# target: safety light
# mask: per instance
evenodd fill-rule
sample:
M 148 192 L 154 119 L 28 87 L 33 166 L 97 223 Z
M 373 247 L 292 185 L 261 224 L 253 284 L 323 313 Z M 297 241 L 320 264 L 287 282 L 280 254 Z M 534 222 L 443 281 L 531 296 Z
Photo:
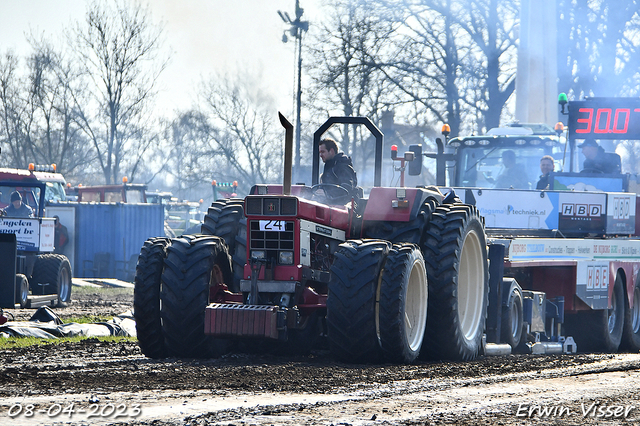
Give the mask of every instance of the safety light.
M 204 200 L 201 198 L 199 201 L 200 204 L 202 204 Z
M 391 158 L 395 160 L 397 158 L 398 154 L 398 149 L 397 145 L 392 145 L 391 148 Z
M 441 133 L 446 137 L 450 134 L 451 130 L 449 125 L 444 123 L 441 129 Z
M 568 101 L 567 95 L 563 92 L 559 94 L 558 99 L 558 103 L 561 105 L 563 105 L 567 103 Z
M 35 164 L 33 163 L 29 163 L 28 168 L 28 170 L 33 172 L 35 169 Z
M 126 184 L 128 181 L 128 179 L 125 175 L 122 179 L 123 184 Z
M 51 165 L 53 169 L 53 172 L 56 172 L 57 170 L 57 165 L 54 163 Z
M 564 129 L 564 125 L 562 122 L 557 122 L 554 128 L 558 136 L 559 136 L 563 133 Z
M 233 185 L 231 186 L 236 187 L 238 186 L 238 182 L 237 181 L 233 181 Z
M 212 186 L 217 186 L 217 181 L 216 180 L 212 180 Z
M 289 251 L 283 251 L 279 252 L 279 263 L 285 265 L 292 265 L 293 263 L 293 252 Z
M 263 250 L 252 250 L 251 253 L 251 258 L 261 259 L 265 259 L 266 255 L 265 251 Z

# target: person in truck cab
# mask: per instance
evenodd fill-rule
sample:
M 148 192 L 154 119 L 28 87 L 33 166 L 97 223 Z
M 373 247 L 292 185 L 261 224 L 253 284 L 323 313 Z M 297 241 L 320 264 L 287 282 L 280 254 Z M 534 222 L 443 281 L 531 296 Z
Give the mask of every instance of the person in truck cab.
M 33 217 L 33 210 L 28 206 L 22 202 L 22 197 L 20 193 L 16 191 L 11 193 L 10 199 L 11 203 L 3 211 L 5 216 L 12 217 Z
M 357 186 L 357 177 L 350 157 L 346 156 L 343 152 L 338 152 L 337 143 L 332 139 L 327 138 L 320 141 L 319 150 L 319 154 L 324 164 L 324 170 L 321 176 L 321 183 L 340 185 L 351 191 Z M 328 193 L 332 193 L 329 189 Z
M 541 175 L 536 185 L 536 189 L 554 189 L 551 185 L 553 183 L 549 181 L 550 173 L 554 171 L 555 166 L 553 157 L 549 155 L 544 155 L 540 161 L 540 165 Z
M 516 153 L 512 150 L 506 150 L 502 152 L 502 161 L 504 169 L 495 181 L 494 188 L 500 188 L 529 189 L 529 183 L 523 167 L 516 163 Z
M 606 153 L 603 148 L 599 145 L 595 139 L 585 139 L 583 143 L 577 146 L 582 149 L 585 159 L 581 173 L 621 173 L 620 156 L 615 153 Z

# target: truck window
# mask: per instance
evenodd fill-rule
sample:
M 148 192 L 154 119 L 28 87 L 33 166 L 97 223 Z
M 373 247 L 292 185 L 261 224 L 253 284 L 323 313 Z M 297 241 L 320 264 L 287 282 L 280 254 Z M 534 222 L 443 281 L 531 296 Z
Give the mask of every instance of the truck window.
M 502 155 L 504 151 L 510 150 L 516 152 L 516 163 L 528 181 L 530 189 L 535 187 L 540 175 L 540 158 L 548 153 L 556 158 L 556 165 L 558 169 L 558 163 L 562 158 L 562 153 L 550 147 L 538 146 L 528 146 L 524 147 L 514 146 L 494 146 L 492 147 L 466 147 L 459 150 L 459 160 L 456 175 L 457 186 L 466 187 L 493 188 L 496 180 L 504 170 L 504 166 L 502 162 Z
M 121 190 L 116 191 L 118 192 L 110 191 L 105 191 L 105 202 L 123 202 L 123 196 Z
M 141 190 L 135 189 L 127 189 L 126 192 L 126 197 L 127 203 L 144 203 L 143 193 Z
M 45 201 L 66 201 L 66 195 L 65 191 L 64 186 L 61 182 L 46 182 L 45 193 Z

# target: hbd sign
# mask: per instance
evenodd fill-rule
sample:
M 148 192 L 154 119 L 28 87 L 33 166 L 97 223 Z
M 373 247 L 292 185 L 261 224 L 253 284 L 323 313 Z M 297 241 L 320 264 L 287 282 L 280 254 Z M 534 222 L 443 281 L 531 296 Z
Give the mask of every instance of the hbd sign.
M 603 206 L 599 204 L 579 204 L 563 203 L 561 213 L 564 216 L 589 217 L 600 217 L 602 213 Z

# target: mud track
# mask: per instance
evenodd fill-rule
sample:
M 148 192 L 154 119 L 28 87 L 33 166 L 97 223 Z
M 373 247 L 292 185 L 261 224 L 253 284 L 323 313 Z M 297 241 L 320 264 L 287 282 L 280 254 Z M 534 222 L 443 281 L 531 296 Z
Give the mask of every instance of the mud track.
M 297 425 L 424 424 L 501 425 L 532 424 L 636 424 L 640 419 L 640 354 L 489 357 L 466 363 L 424 363 L 410 366 L 348 365 L 334 362 L 326 352 L 320 351 L 304 357 L 263 354 L 235 354 L 212 360 L 151 360 L 143 356 L 134 342 L 104 343 L 91 339 L 80 342 L 0 351 L 0 424 L 130 424 L 143 425 L 270 424 Z M 96 316 L 118 313 L 131 308 L 131 298 L 117 296 L 110 300 L 93 300 L 90 295 L 57 312 L 63 317 L 87 311 Z M 32 313 L 15 311 L 18 317 Z

